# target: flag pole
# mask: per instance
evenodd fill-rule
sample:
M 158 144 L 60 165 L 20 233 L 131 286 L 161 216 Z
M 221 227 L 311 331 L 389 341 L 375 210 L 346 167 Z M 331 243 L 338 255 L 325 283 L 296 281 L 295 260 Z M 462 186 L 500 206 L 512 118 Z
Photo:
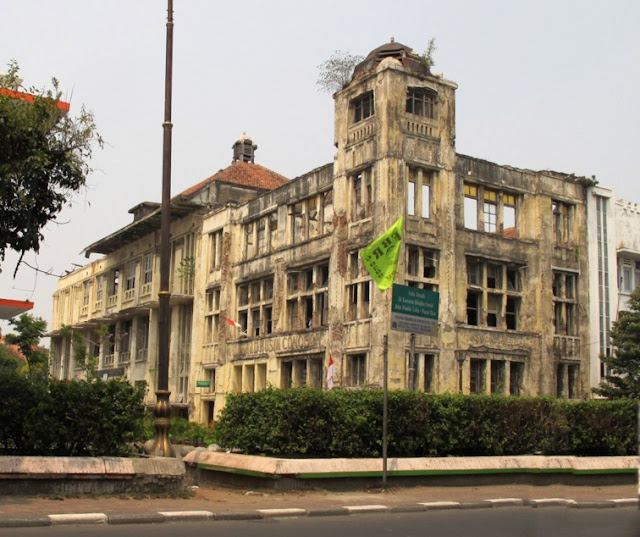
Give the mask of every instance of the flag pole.
M 387 480 L 387 461 L 388 433 L 388 335 L 384 335 L 383 348 L 383 421 L 382 444 L 382 460 L 383 464 L 382 475 L 382 486 L 386 488 Z

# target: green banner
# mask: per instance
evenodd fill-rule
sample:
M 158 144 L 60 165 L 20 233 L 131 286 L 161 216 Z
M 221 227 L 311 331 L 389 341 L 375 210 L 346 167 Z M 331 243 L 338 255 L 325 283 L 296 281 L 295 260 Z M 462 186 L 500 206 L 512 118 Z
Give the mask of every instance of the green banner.
M 393 283 L 396 274 L 402 241 L 403 223 L 403 216 L 401 216 L 387 231 L 360 252 L 360 255 L 368 271 L 380 290 L 384 290 L 390 287 Z

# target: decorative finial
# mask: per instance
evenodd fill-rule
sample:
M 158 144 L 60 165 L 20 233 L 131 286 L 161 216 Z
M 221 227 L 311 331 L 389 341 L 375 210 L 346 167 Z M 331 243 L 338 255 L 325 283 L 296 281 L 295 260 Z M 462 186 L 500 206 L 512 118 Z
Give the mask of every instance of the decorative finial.
M 395 43 L 395 40 L 393 36 L 390 38 L 390 43 Z

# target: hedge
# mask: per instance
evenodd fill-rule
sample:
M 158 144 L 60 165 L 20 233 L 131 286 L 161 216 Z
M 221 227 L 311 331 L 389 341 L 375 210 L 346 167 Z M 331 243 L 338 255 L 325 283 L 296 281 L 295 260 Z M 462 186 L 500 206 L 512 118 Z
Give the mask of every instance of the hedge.
M 594 400 L 574 402 L 560 399 L 448 394 L 431 394 L 403 391 L 391 391 L 388 396 L 388 454 L 393 457 L 518 455 L 531 453 L 604 456 L 638 454 L 637 423 L 638 402 L 630 400 Z M 340 390 L 324 391 L 307 388 L 285 390 L 270 389 L 258 392 L 229 395 L 215 428 L 216 441 L 223 447 L 241 449 L 244 453 L 288 457 L 380 457 L 382 449 L 382 421 L 383 393 L 379 390 Z
M 55 380 L 42 375 L 25 375 L 0 367 L 0 454 L 7 455 L 105 456 L 118 456 L 130 454 L 132 442 L 141 439 L 145 412 L 143 404 L 144 389 L 132 386 L 127 380 L 115 379 L 106 381 L 98 380 Z

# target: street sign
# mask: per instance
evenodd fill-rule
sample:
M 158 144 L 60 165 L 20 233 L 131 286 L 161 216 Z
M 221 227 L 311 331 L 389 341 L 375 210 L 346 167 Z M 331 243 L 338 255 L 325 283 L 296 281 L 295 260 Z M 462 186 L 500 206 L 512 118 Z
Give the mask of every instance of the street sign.
M 211 381 L 209 380 L 197 380 L 196 383 L 196 387 L 210 387 L 211 385 Z
M 392 330 L 428 335 L 436 335 L 438 326 L 439 296 L 438 292 L 431 291 L 397 284 L 393 284 L 392 295 L 391 326 Z

